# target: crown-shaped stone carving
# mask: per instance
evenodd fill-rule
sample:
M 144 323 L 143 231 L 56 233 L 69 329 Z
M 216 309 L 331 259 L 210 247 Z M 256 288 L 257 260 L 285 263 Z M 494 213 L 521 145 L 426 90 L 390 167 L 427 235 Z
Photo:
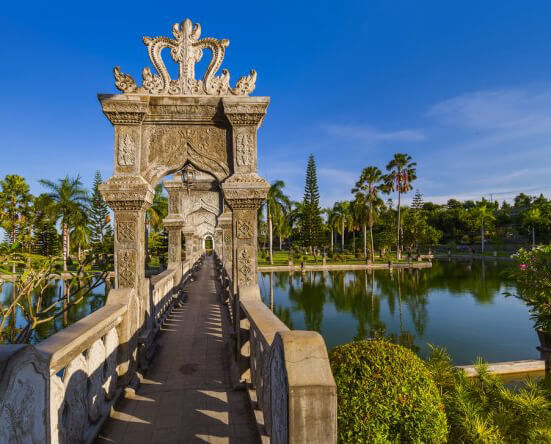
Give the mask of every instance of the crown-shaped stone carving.
M 173 24 L 173 30 L 174 39 L 163 37 L 144 37 L 143 42 L 147 46 L 149 58 L 157 73 L 152 73 L 148 67 L 144 68 L 142 72 L 143 82 L 141 87 L 137 86 L 135 81 L 130 75 L 122 73 L 118 66 L 114 68 L 115 86 L 124 93 L 128 93 L 184 95 L 235 95 L 244 96 L 249 94 L 255 89 L 256 72 L 252 69 L 249 76 L 241 77 L 238 81 L 235 88 L 231 88 L 229 82 L 229 73 L 226 69 L 222 69 L 222 75 L 216 75 L 222 63 L 226 48 L 229 44 L 229 40 L 225 39 L 205 38 L 199 39 L 201 32 L 200 23 L 192 24 L 191 20 L 186 19 L 180 24 Z M 179 79 L 171 79 L 162 58 L 161 53 L 164 48 L 169 48 L 171 57 L 179 66 Z M 206 70 L 202 80 L 195 79 L 195 65 L 201 60 L 204 49 L 209 49 L 212 53 L 212 58 Z

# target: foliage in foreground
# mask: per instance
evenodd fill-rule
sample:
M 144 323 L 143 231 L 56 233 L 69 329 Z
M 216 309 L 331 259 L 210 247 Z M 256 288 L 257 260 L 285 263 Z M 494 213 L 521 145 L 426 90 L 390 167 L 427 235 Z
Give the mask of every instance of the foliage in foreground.
M 339 442 L 348 443 L 386 443 L 391 442 L 436 443 L 446 442 L 447 426 L 444 408 L 439 393 L 430 373 L 421 359 L 408 349 L 382 340 L 364 340 L 336 347 L 330 356 L 332 370 L 337 384 L 338 406 L 338 434 Z
M 52 280 L 58 268 L 57 263 L 59 258 L 38 258 L 32 261 L 29 256 L 11 251 L 0 251 L 0 263 L 13 264 L 24 267 L 24 271 L 18 275 L 13 283 L 13 296 L 0 301 L 0 344 L 15 344 L 28 343 L 31 339 L 33 332 L 41 326 L 65 315 L 71 308 L 80 304 L 91 294 L 93 290 L 103 283 L 108 277 L 108 267 L 113 257 L 106 257 L 104 262 L 93 261 L 95 266 L 100 271 L 92 272 L 91 267 L 92 257 L 78 263 L 75 271 L 67 273 L 63 276 L 65 292 L 52 296 L 48 291 L 52 284 Z M 2 289 L 2 281 L 0 281 L 0 294 Z M 15 322 L 18 317 L 21 322 Z
M 531 316 L 536 329 L 541 329 L 551 333 L 551 245 L 547 245 L 528 251 L 524 249 L 520 249 L 513 257 L 518 266 L 516 270 L 511 273 L 517 284 L 515 296 L 524 301 L 529 308 Z
M 427 366 L 439 389 L 445 406 L 449 429 L 449 442 L 470 444 L 517 443 L 551 443 L 551 405 L 549 393 L 542 385 L 528 379 L 523 387 L 517 389 L 507 387 L 499 377 L 488 373 L 487 365 L 479 361 L 476 366 L 479 378 L 468 378 L 463 371 L 455 370 L 449 355 L 443 348 L 432 348 L 431 356 L 427 361 Z

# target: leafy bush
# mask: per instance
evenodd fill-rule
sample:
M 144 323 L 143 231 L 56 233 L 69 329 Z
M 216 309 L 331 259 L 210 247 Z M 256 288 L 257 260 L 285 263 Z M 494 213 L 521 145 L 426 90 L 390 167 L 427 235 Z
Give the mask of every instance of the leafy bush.
M 512 256 L 518 266 L 516 270 L 511 273 L 511 277 L 515 279 L 517 283 L 517 290 L 515 295 L 526 303 L 530 310 L 531 318 L 534 322 L 535 328 L 551 332 L 551 245 L 544 246 L 528 251 L 521 249 L 514 255 Z
M 487 365 L 479 361 L 476 366 L 479 378 L 469 378 L 463 371 L 454 369 L 449 355 L 443 348 L 433 348 L 427 366 L 441 393 L 445 406 L 449 427 L 449 441 L 455 443 L 475 444 L 484 443 L 551 443 L 551 405 L 548 391 L 540 384 L 528 379 L 524 386 L 517 389 L 507 387 L 499 377 L 488 373 Z
M 435 384 L 424 363 L 410 350 L 383 340 L 370 340 L 354 342 L 336 347 L 330 356 L 332 370 L 337 384 L 338 398 L 338 432 L 339 442 L 348 443 L 378 443 L 397 442 L 420 443 L 440 443 L 446 441 L 447 426 L 444 408 Z

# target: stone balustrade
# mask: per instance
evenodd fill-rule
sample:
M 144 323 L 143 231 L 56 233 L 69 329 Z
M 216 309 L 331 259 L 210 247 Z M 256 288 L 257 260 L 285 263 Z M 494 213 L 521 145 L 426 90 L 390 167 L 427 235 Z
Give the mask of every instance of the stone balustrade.
M 248 370 L 240 372 L 249 389 L 249 393 L 262 434 L 275 444 L 300 443 L 337 443 L 337 399 L 336 386 L 331 370 L 326 345 L 321 335 L 317 332 L 291 330 L 257 297 L 246 297 L 242 294 L 239 303 L 241 335 L 245 340 L 240 354 L 248 359 Z M 223 266 L 219 266 L 223 288 L 227 291 L 232 288 L 231 281 Z
M 175 289 L 188 279 L 193 269 L 191 261 L 182 264 L 183 277 L 181 282 L 174 282 L 175 273 L 172 269 L 150 279 L 150 325 L 140 325 L 140 302 L 133 288 L 115 289 L 110 291 L 105 306 L 36 345 L 0 345 L 0 442 L 11 442 L 80 443 L 93 441 L 106 419 L 113 404 L 124 390 L 136 385 L 138 370 L 138 346 L 144 344 L 144 356 L 164 318 L 177 298 Z

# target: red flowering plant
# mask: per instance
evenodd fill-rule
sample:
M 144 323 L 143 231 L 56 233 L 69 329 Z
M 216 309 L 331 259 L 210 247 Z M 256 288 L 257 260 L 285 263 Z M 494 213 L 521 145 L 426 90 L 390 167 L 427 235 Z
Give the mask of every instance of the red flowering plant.
M 516 266 L 510 274 L 517 284 L 516 293 L 505 293 L 508 295 L 513 295 L 524 301 L 529 308 L 531 317 L 534 322 L 535 328 L 546 332 L 551 332 L 551 245 L 536 248 L 529 251 L 522 249 L 512 256 Z

